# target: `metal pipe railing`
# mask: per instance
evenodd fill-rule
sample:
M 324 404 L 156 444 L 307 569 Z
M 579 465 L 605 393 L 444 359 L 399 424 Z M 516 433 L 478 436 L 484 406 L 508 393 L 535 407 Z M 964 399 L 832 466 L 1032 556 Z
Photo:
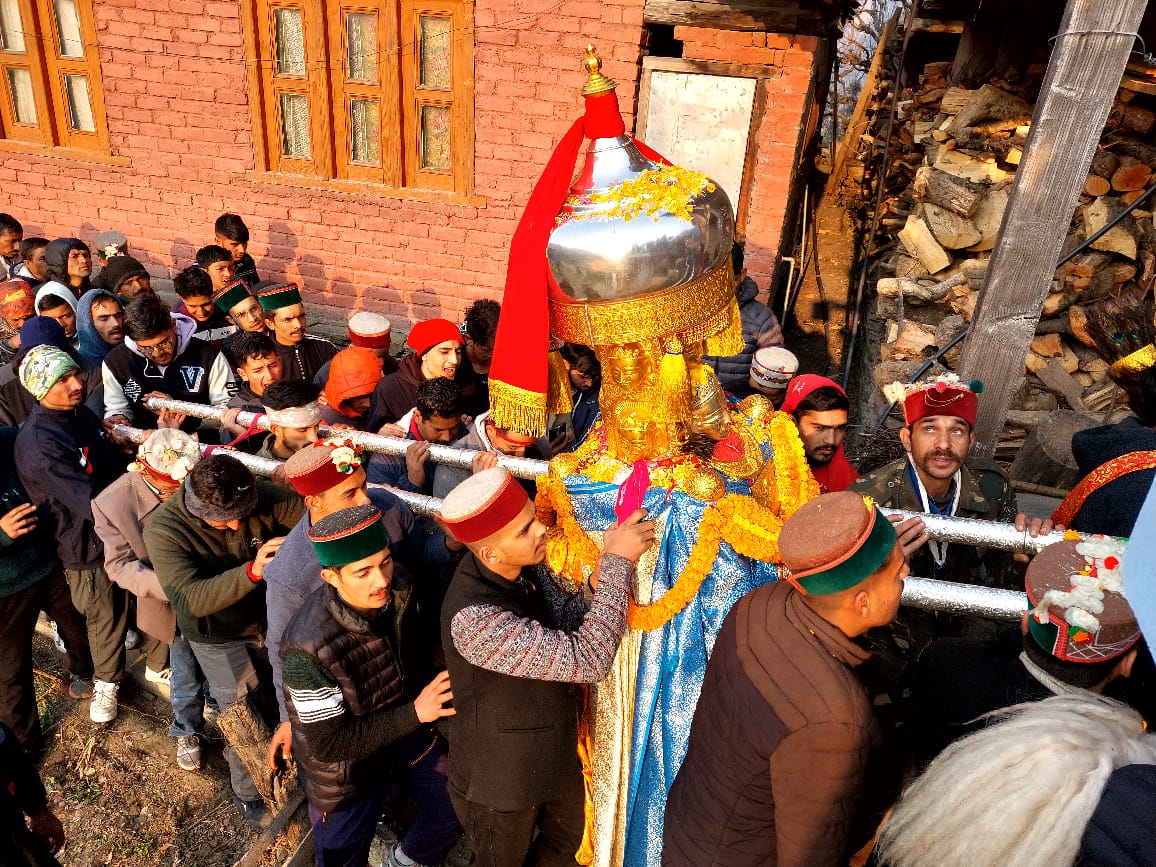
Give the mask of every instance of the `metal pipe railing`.
M 368 450 L 388 455 L 403 456 L 413 441 L 365 432 L 331 428 L 322 424 L 319 431 L 322 437 L 340 437 Z M 227 408 L 164 398 L 147 398 L 143 403 L 152 411 L 166 410 L 206 420 L 220 421 Z M 498 454 L 498 465 L 507 468 L 515 477 L 532 480 L 547 471 L 547 461 L 514 457 Z M 476 451 L 431 444 L 430 457 L 434 462 L 470 470 Z M 238 414 L 237 423 L 246 426 L 256 422 L 256 427 L 262 430 L 269 430 L 268 418 L 263 414 L 242 411 Z
M 1032 537 L 1005 523 L 882 508 L 883 513 L 903 518 L 918 517 L 925 522 L 928 537 L 934 541 L 1003 549 L 1018 553 L 1035 554 L 1047 546 L 1062 539 L 1064 534 L 1056 532 L 1046 536 Z M 371 451 L 394 455 L 404 455 L 412 441 L 375 434 L 331 428 L 321 425 L 320 435 L 344 438 Z M 144 402 L 154 411 L 164 409 L 203 419 L 220 420 L 226 408 L 168 399 L 150 398 Z M 499 454 L 498 463 L 519 478 L 532 480 L 548 471 L 548 461 L 511 457 Z M 430 457 L 433 462 L 469 469 L 476 451 L 431 444 Z M 258 427 L 267 431 L 269 422 L 263 414 L 240 412 L 237 420 L 238 424 L 249 425 L 255 420 Z
M 905 583 L 900 603 L 906 606 L 947 613 L 979 616 L 1003 620 L 1018 620 L 1028 609 L 1026 593 L 916 577 L 909 577 Z M 283 463 L 225 447 L 202 444 L 200 450 L 226 454 L 235 458 L 256 474 L 269 477 Z M 408 504 L 416 514 L 431 515 L 437 512 L 441 505 L 440 499 L 405 491 L 387 485 L 370 485 L 389 491 Z M 141 443 L 149 432 L 123 425 L 114 425 L 114 433 L 134 443 Z M 889 510 L 907 517 L 916 516 L 926 519 L 962 521 L 985 526 L 993 522 L 973 521 Z M 1054 541 L 1053 537 L 1040 537 Z M 1040 547 L 1050 543 L 1042 542 Z

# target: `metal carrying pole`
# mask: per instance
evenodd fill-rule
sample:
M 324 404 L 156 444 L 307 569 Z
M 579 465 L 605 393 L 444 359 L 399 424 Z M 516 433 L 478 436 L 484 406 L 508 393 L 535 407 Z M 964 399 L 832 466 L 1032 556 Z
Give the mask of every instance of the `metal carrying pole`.
M 995 548 L 1012 551 L 1013 553 L 1034 555 L 1048 546 L 1064 539 L 1065 533 L 1057 531 L 1033 537 L 1028 534 L 1027 530 L 1019 531 L 1012 524 L 959 517 L 929 514 L 898 509 L 880 507 L 880 511 L 885 515 L 898 517 L 902 520 L 918 518 L 924 522 L 928 537 L 935 541 L 979 547 Z M 1085 534 L 1080 534 L 1081 539 L 1085 538 Z
M 319 428 L 320 436 L 347 439 L 351 442 L 368 450 L 388 455 L 403 456 L 414 441 L 370 433 L 329 427 L 323 424 Z M 220 421 L 227 408 L 164 398 L 148 398 L 143 403 L 154 412 L 164 410 L 206 420 Z M 523 479 L 533 480 L 547 471 L 548 465 L 546 461 L 515 457 L 498 454 L 498 465 L 507 468 L 513 476 Z M 471 469 L 476 451 L 431 444 L 430 457 L 434 462 L 464 469 Z M 236 423 L 247 426 L 254 423 L 260 430 L 270 430 L 267 415 L 242 411 L 238 415 Z
M 901 603 L 907 606 L 953 614 L 972 615 L 1003 620 L 1018 620 L 1028 609 L 1026 593 L 924 578 L 908 577 L 905 582 Z M 968 519 L 952 518 L 893 510 L 882 511 L 904 517 L 918 517 L 927 522 L 929 534 L 933 531 L 944 534 L 942 540 L 965 542 L 982 529 L 991 531 L 1004 530 L 1008 545 L 995 545 L 985 536 L 987 547 L 1008 547 L 1012 544 L 1027 546 L 1024 550 L 1035 551 L 1063 537 L 1061 533 L 1024 541 L 1025 534 L 1017 532 L 1012 526 Z M 283 463 L 225 447 L 202 444 L 200 450 L 224 454 L 235 458 L 256 474 L 269 477 Z M 389 491 L 407 504 L 416 514 L 431 515 L 437 512 L 441 505 L 440 499 L 397 489 L 390 486 L 373 484 L 369 486 Z M 113 433 L 139 445 L 149 432 L 124 425 L 114 425 Z M 973 526 L 958 527 L 960 523 Z

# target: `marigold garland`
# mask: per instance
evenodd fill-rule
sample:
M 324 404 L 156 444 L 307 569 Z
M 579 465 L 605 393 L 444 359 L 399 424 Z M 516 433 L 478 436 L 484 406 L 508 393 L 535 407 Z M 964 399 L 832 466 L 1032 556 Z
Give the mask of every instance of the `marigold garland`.
M 698 534 L 684 568 L 673 586 L 659 599 L 645 606 L 630 600 L 627 618 L 629 627 L 647 632 L 662 627 L 689 604 L 714 566 L 723 540 L 740 555 L 771 564 L 779 559 L 777 540 L 784 522 L 799 507 L 820 493 L 819 486 L 810 472 L 796 427 L 788 415 L 777 413 L 765 424 L 752 426 L 758 438 L 772 442 L 779 508 L 777 513 L 759 504 L 752 497 L 733 493 L 706 507 L 697 529 Z M 577 586 L 595 569 L 601 552 L 597 543 L 580 527 L 563 479 L 547 474 L 538 478 L 537 510 L 539 519 L 549 527 L 548 567 Z M 604 431 L 596 429 L 574 456 L 579 459 L 578 472 L 590 480 L 610 483 L 624 465 L 605 454 Z M 700 464 L 694 457 L 683 455 L 658 462 L 652 475 L 654 487 L 680 486 L 684 478 Z
M 610 203 L 614 206 L 609 212 L 603 211 L 573 215 L 575 219 L 604 218 L 616 216 L 628 221 L 644 214 L 656 219 L 664 211 L 684 220 L 690 220 L 693 212 L 693 198 L 704 192 L 714 192 L 715 186 L 705 174 L 675 166 L 663 166 L 657 169 L 646 170 L 636 177 L 616 185 L 608 190 L 594 192 L 589 195 L 589 202 L 596 204 Z

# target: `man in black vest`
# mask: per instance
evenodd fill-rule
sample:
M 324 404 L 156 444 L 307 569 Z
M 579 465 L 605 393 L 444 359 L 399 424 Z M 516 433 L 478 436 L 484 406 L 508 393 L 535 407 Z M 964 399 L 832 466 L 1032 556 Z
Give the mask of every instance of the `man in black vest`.
M 565 592 L 542 565 L 546 552 L 546 532 L 523 488 L 504 468 L 496 467 L 471 476 L 448 493 L 439 516 L 447 531 L 470 549 L 453 577 L 442 610 L 442 635 L 457 713 L 451 720 L 450 795 L 474 850 L 476 867 L 515 867 L 525 864 L 538 826 L 536 865 L 574 865 L 584 826 L 584 786 L 577 752 L 576 707 L 572 684 L 598 682 L 608 673 L 625 628 L 630 583 L 637 561 L 654 541 L 654 526 L 641 508 L 605 531 L 599 565 L 590 578 L 591 594 Z
M 154 396 L 221 406 L 229 400 L 234 377 L 224 357 L 208 342 L 193 338 L 198 326 L 194 320 L 181 314 L 171 314 L 167 305 L 154 296 L 145 296 L 128 303 L 124 317 L 125 342 L 108 352 L 103 363 L 103 380 L 105 392 L 105 419 L 145 429 L 155 429 L 159 418 L 143 404 L 144 399 Z M 188 418 L 181 421 L 180 428 L 191 433 L 200 426 L 200 419 Z
M 337 511 L 317 521 L 307 533 L 321 565 L 323 584 L 311 593 L 286 627 L 281 650 L 285 696 L 292 719 L 293 753 L 303 770 L 319 865 L 365 866 L 375 830 L 392 783 L 400 783 L 417 804 L 417 818 L 400 841 L 386 854 L 384 865 L 440 864 L 462 833 L 446 788 L 446 743 L 433 724 L 454 713 L 448 674 L 443 671 L 420 691 L 405 682 L 405 672 L 422 666 L 411 654 L 418 644 L 416 608 L 409 592 L 392 589 L 393 562 L 381 513 L 371 503 Z

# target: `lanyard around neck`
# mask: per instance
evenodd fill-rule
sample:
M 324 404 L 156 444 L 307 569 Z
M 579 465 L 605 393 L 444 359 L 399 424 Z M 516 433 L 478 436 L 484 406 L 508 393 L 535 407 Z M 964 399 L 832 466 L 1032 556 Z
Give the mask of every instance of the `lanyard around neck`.
M 953 479 L 954 492 L 950 509 L 945 511 L 936 507 L 928 494 L 909 453 L 908 454 L 909 473 L 914 482 L 924 512 L 936 514 L 955 515 L 958 507 L 961 490 L 961 470 L 957 470 Z M 929 539 L 927 544 L 937 568 L 938 569 L 945 565 L 948 543 Z

